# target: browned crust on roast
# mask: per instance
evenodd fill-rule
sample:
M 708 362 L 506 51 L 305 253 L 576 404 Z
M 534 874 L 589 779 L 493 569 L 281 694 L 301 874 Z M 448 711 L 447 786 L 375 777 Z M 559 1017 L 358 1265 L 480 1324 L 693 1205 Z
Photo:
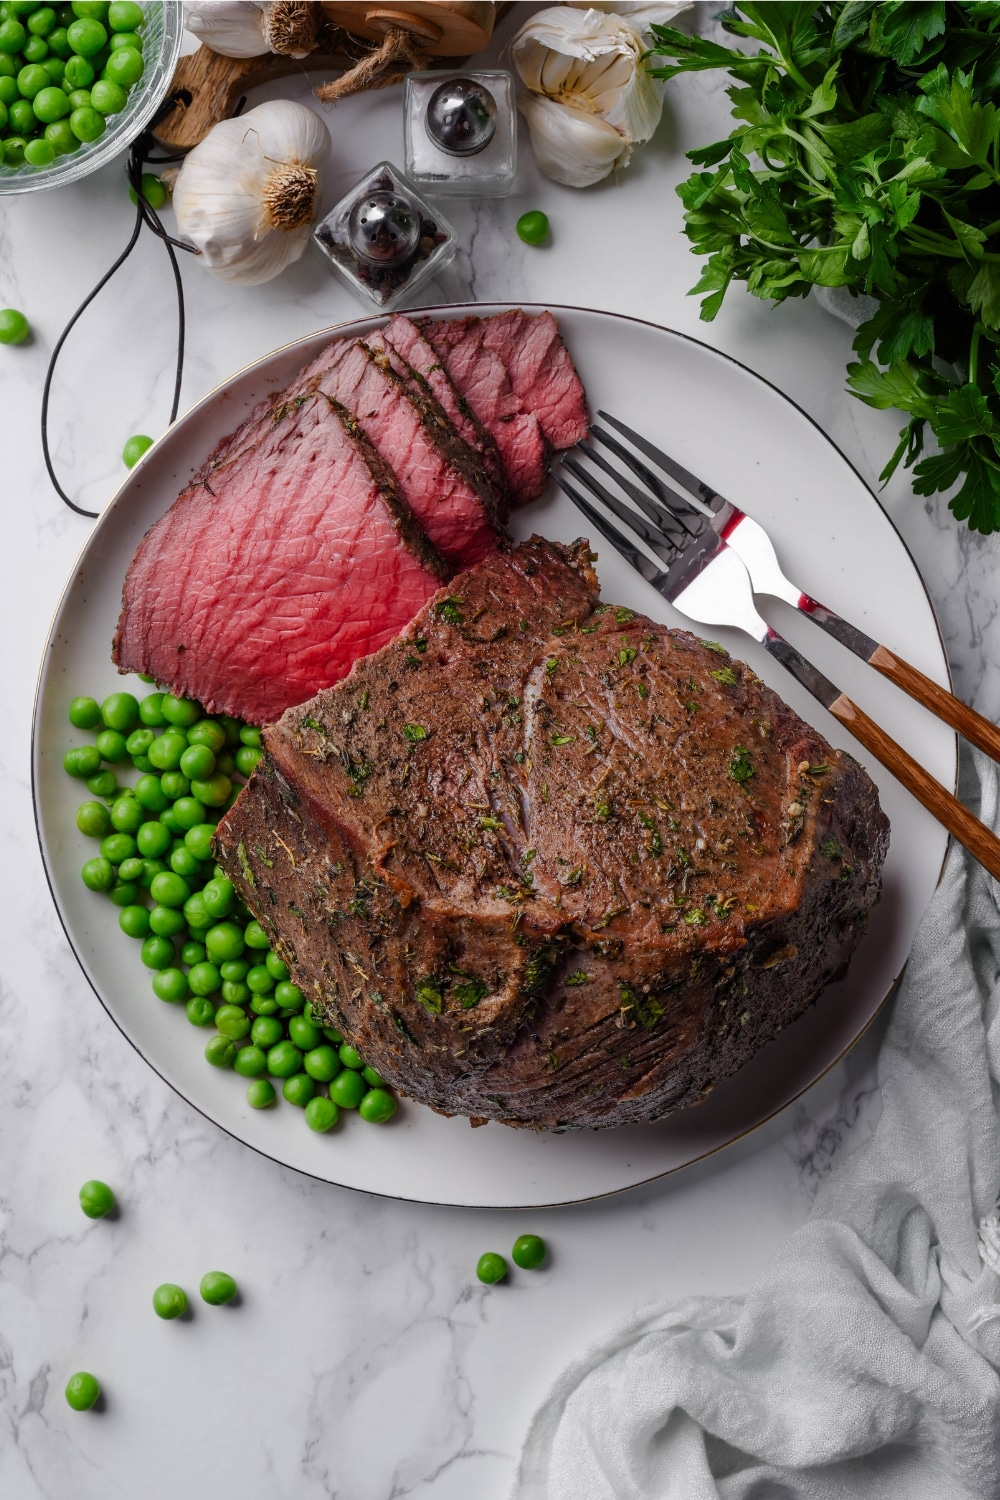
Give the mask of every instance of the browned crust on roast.
M 888 829 L 871 780 L 850 756 L 833 749 L 745 667 L 717 648 L 624 611 L 600 608 L 585 554 L 536 540 L 464 574 L 431 602 L 399 641 L 357 664 L 350 677 L 264 732 L 268 756 L 220 828 L 219 857 L 308 995 L 396 1088 L 442 1112 L 548 1128 L 615 1125 L 657 1117 L 699 1099 L 805 1009 L 845 967 L 878 897 Z

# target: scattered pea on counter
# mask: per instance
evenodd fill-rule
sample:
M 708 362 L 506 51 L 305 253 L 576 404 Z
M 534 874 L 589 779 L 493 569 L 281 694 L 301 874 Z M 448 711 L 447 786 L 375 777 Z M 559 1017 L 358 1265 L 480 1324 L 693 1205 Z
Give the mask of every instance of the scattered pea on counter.
M 136 464 L 143 455 L 153 445 L 153 438 L 143 434 L 137 434 L 130 437 L 125 444 L 122 451 L 122 460 L 126 467 L 130 469 Z
M 495 1252 L 487 1252 L 480 1257 L 477 1266 L 477 1276 L 479 1280 L 488 1285 L 496 1284 L 506 1277 L 508 1268 L 505 1258 Z
M 24 314 L 13 308 L 0 309 L 0 344 L 11 345 L 17 345 L 23 343 L 28 338 L 30 331 L 30 326 Z
M 185 1290 L 176 1284 L 164 1283 L 155 1289 L 152 1299 L 153 1309 L 157 1316 L 165 1320 L 173 1320 L 183 1316 L 188 1307 L 188 1299 Z
M 104 1218 L 118 1207 L 112 1189 L 100 1180 L 89 1180 L 83 1184 L 79 1192 L 80 1205 L 85 1215 L 92 1219 Z
M 200 1284 L 200 1295 L 205 1302 L 213 1306 L 224 1305 L 233 1301 L 237 1294 L 237 1285 L 234 1279 L 226 1273 L 219 1271 L 213 1271 L 205 1274 L 202 1278 Z
M 534 246 L 541 245 L 549 237 L 550 231 L 549 219 L 545 213 L 540 211 L 529 211 L 519 218 L 516 225 L 516 232 L 518 236 L 524 243 Z
M 101 1388 L 97 1378 L 90 1373 L 80 1371 L 71 1376 L 65 1389 L 65 1395 L 67 1402 L 72 1409 L 78 1411 L 89 1411 L 100 1398 Z
M 541 1266 L 546 1256 L 546 1244 L 538 1235 L 527 1234 L 519 1237 L 515 1242 L 512 1249 L 512 1258 L 517 1266 L 523 1269 L 535 1269 Z

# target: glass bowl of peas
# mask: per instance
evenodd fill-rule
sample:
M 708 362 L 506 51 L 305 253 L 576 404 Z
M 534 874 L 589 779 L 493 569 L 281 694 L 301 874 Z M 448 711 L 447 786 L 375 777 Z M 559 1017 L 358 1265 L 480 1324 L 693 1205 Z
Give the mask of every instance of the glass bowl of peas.
M 180 51 L 183 28 L 181 0 L 77 0 L 63 5 L 41 0 L 0 0 L 0 194 L 30 192 L 77 181 L 123 151 L 151 121 L 170 87 Z

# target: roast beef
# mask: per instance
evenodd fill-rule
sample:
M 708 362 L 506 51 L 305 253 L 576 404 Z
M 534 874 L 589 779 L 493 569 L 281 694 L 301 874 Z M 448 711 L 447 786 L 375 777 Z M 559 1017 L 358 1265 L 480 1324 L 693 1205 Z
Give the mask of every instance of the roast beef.
M 202 703 L 210 712 L 229 712 L 261 724 L 345 675 L 359 655 L 376 650 L 394 637 L 452 572 L 414 521 L 391 472 L 349 411 L 317 393 L 276 413 L 255 445 L 195 480 L 143 539 L 128 573 L 113 656 L 122 671 L 141 671 Z
M 716 645 L 599 602 L 586 542 L 567 549 L 535 538 L 507 554 L 494 555 L 438 592 L 396 641 L 356 664 L 350 676 L 264 730 L 266 756 L 219 829 L 218 857 L 312 1001 L 395 1087 L 440 1111 L 537 1127 L 598 1127 L 650 1119 L 697 1100 L 797 1016 L 847 964 L 878 895 L 888 830 L 872 781 L 850 755 L 834 749 L 746 667 Z

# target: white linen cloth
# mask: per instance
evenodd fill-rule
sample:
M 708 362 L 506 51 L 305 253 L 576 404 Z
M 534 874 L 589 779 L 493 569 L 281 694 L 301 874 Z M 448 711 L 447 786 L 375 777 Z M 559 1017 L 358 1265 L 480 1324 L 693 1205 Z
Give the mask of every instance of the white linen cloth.
M 874 1134 L 821 1188 L 808 1222 L 781 1246 L 747 1297 L 701 1297 L 647 1312 L 591 1348 L 563 1373 L 531 1424 L 510 1500 L 975 1500 L 1000 1500 L 1000 1228 L 995 1210 L 1000 1189 L 1000 886 L 953 843 L 942 878 L 916 937 L 878 1060 L 883 1112 Z M 991 827 L 998 827 L 998 767 L 977 755 L 968 800 Z

